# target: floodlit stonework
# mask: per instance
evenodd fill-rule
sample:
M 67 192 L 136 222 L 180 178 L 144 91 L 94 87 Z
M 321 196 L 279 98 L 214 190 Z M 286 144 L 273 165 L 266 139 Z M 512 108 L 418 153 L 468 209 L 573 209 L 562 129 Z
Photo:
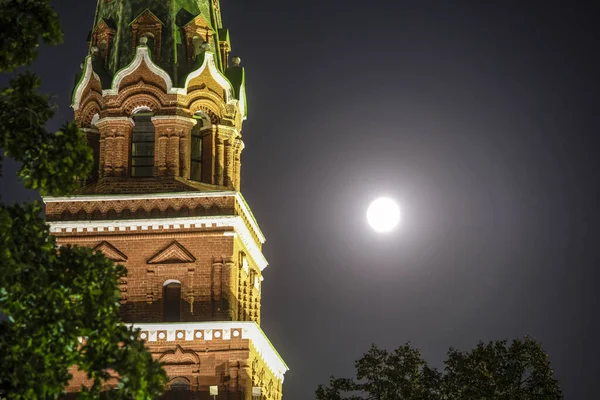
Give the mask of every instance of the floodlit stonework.
M 128 268 L 128 275 L 120 282 L 122 319 L 140 328 L 140 339 L 145 341 L 153 356 L 163 362 L 170 379 L 167 398 L 209 399 L 209 386 L 219 386 L 219 399 L 252 399 L 252 388 L 261 388 L 261 399 L 280 400 L 286 365 L 260 328 L 261 287 L 267 262 L 261 251 L 265 238 L 240 192 L 242 140 L 242 122 L 246 119 L 245 74 L 238 58 L 230 60 L 231 43 L 228 30 L 222 27 L 219 0 L 156 0 L 142 2 L 99 0 L 88 52 L 74 90 L 72 104 L 78 124 L 84 130 L 95 155 L 95 171 L 75 195 L 63 198 L 45 197 L 47 219 L 59 243 L 91 247 Z M 68 391 L 77 391 L 86 378 L 76 371 Z

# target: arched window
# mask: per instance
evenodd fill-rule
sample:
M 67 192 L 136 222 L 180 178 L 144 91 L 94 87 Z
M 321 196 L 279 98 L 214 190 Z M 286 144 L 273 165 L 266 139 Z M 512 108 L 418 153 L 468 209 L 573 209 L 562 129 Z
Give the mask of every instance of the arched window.
M 189 391 L 190 389 L 190 381 L 185 378 L 174 378 L 170 383 L 169 387 L 170 391 Z
M 153 174 L 154 160 L 155 134 L 155 129 L 152 120 L 152 113 L 145 111 L 141 111 L 134 114 L 133 119 L 135 124 L 132 135 L 131 154 L 131 177 L 151 177 Z
M 163 320 L 166 322 L 180 322 L 181 296 L 181 283 L 176 281 L 166 281 L 163 290 Z
M 202 174 L 203 152 L 202 142 L 203 142 L 202 136 L 204 131 L 211 126 L 208 117 L 204 114 L 198 111 L 194 116 L 197 122 L 197 123 L 192 130 L 191 139 L 191 162 L 190 179 L 197 181 L 202 181 Z

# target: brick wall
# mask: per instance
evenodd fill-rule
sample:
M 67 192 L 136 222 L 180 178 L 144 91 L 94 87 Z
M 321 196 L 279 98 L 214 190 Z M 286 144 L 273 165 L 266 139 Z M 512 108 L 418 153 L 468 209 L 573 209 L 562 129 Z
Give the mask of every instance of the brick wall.
M 196 340 L 192 343 L 186 344 L 165 341 L 146 344 L 154 359 L 161 361 L 169 377 L 169 382 L 167 388 L 175 390 L 178 382 L 187 385 L 187 391 L 175 391 L 166 393 L 164 399 L 213 399 L 209 395 L 209 386 L 219 386 L 219 395 L 216 399 L 227 399 L 252 400 L 251 387 L 261 387 L 263 395 L 262 400 L 282 400 L 282 381 L 275 376 L 269 369 L 260 355 L 256 350 L 250 340 L 239 337 L 228 340 L 222 340 L 214 338 L 210 341 Z M 77 392 L 82 385 L 91 385 L 84 375 L 74 367 L 71 371 L 73 378 L 67 390 L 69 392 Z M 106 388 L 110 388 L 112 381 L 107 383 Z
M 62 245 L 72 244 L 94 248 L 104 243 L 126 256 L 126 261 L 116 261 L 127 268 L 128 274 L 121 284 L 122 296 L 122 316 L 126 322 L 163 322 L 163 285 L 168 281 L 178 281 L 182 285 L 181 322 L 226 320 L 259 321 L 259 293 L 250 277 L 260 277 L 260 273 L 251 260 L 248 274 L 241 268 L 239 255 L 243 246 L 237 237 L 224 235 L 225 229 L 206 229 L 178 232 L 157 230 L 150 233 L 129 233 L 125 232 L 106 234 L 58 234 L 58 243 Z M 170 247 L 175 244 L 181 247 L 193 256 L 194 261 L 184 261 L 168 260 L 163 263 L 149 263 L 153 257 L 160 256 L 164 250 L 174 252 Z

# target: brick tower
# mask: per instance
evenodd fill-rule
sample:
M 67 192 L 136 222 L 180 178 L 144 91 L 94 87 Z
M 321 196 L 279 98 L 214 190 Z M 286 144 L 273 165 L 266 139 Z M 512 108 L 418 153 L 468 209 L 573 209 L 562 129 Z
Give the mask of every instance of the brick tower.
M 261 287 L 267 262 L 262 253 L 263 235 L 240 191 L 240 156 L 244 146 L 241 133 L 247 110 L 245 94 L 245 74 L 238 58 L 230 59 L 230 32 L 222 26 L 218 0 L 98 0 L 93 29 L 89 37 L 90 48 L 74 90 L 72 104 L 77 119 L 95 153 L 94 173 L 74 196 L 63 198 L 45 197 L 48 222 L 59 243 L 91 247 L 128 268 L 128 276 L 121 281 L 123 320 L 141 328 L 141 334 L 153 356 L 163 362 L 170 379 L 168 397 L 208 399 L 211 386 L 218 386 L 218 399 L 281 399 L 283 378 L 287 367 L 260 328 Z M 70 390 L 77 390 L 80 383 L 76 378 Z

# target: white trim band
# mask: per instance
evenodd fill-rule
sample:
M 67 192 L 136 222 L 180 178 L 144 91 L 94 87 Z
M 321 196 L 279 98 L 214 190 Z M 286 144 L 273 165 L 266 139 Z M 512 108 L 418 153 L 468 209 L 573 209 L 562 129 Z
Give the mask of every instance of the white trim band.
M 150 344 L 160 340 L 169 342 L 184 341 L 188 342 L 198 340 L 208 341 L 215 340 L 231 340 L 232 336 L 235 338 L 235 334 L 241 332 L 241 339 L 250 340 L 252 344 L 269 369 L 273 372 L 273 374 L 283 381 L 284 375 L 289 369 L 259 326 L 253 322 L 228 322 L 171 323 L 147 324 L 133 324 L 133 327 L 141 330 L 141 338 Z
M 145 200 L 168 199 L 210 198 L 215 197 L 230 197 L 232 196 L 236 198 L 241 208 L 244 215 L 249 222 L 261 243 L 265 243 L 266 240 L 254 218 L 245 200 L 240 192 L 232 191 L 227 191 L 223 192 L 190 192 L 168 193 L 144 194 L 108 195 L 91 195 L 64 197 L 43 197 L 44 204 L 62 202 L 81 202 L 104 201 L 126 201 Z
M 85 233 L 89 232 L 96 233 L 124 231 L 147 231 L 150 229 L 176 230 L 191 229 L 192 225 L 196 228 L 209 228 L 232 227 L 246 247 L 249 254 L 262 272 L 267 267 L 268 263 L 262 252 L 258 247 L 250 231 L 241 216 L 213 216 L 211 217 L 190 217 L 143 219 L 115 220 L 73 221 L 60 221 L 48 222 L 51 233 L 61 233 L 64 228 L 66 233 Z

